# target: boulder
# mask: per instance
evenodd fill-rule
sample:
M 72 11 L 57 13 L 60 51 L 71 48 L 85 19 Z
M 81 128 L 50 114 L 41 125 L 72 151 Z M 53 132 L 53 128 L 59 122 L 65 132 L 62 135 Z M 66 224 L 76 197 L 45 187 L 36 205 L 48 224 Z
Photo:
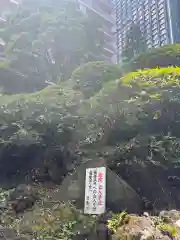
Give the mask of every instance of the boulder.
M 163 233 L 158 229 L 156 228 L 154 223 L 152 219 L 149 217 L 141 216 L 143 217 L 135 216 L 131 216 L 128 224 L 124 225 L 119 227 L 116 233 L 112 236 L 112 240 L 123 240 L 121 239 L 136 240 L 171 240 L 173 239 L 169 236 Z
M 20 213 L 27 209 L 32 207 L 37 199 L 38 199 L 38 197 L 37 192 L 29 185 L 21 184 L 15 188 L 10 194 L 8 199 L 13 209 L 16 213 Z
M 170 210 L 164 210 L 159 213 L 159 217 L 167 221 L 168 223 L 168 221 L 171 222 L 175 222 L 180 219 L 180 212 L 174 209 Z
M 107 171 L 106 182 L 106 208 L 115 212 L 125 210 L 129 212 L 142 212 L 142 202 L 140 198 L 136 192 L 119 176 L 113 172 L 107 167 L 103 158 L 93 160 L 89 160 L 81 164 L 72 175 L 67 176 L 64 180 L 61 185 L 60 190 L 59 201 L 73 201 L 77 208 L 83 209 L 84 207 L 85 183 L 85 179 L 86 169 L 89 168 L 102 167 L 106 167 Z

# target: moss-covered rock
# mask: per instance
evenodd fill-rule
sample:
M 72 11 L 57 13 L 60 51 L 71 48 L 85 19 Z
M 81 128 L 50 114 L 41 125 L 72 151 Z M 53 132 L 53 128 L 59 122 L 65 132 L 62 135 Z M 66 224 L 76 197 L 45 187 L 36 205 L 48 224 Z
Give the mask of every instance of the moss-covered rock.
M 97 159 L 92 159 L 84 161 L 76 170 L 72 175 L 66 177 L 62 183 L 60 189 L 55 196 L 59 195 L 59 199 L 66 202 L 69 201 L 74 201 L 76 206 L 81 209 L 85 208 L 84 207 L 85 183 L 85 179 L 86 169 L 89 168 L 102 167 L 102 166 L 106 167 L 106 209 L 110 209 L 116 212 L 121 211 L 125 209 L 129 212 L 140 213 L 142 210 L 142 202 L 140 198 L 136 192 L 122 179 L 116 174 L 109 169 L 106 165 L 104 159 L 95 158 Z

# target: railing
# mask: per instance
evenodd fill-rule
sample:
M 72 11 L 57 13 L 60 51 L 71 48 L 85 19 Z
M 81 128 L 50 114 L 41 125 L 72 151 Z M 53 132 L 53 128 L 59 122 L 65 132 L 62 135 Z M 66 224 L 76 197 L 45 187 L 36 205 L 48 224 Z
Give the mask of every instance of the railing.
M 115 16 L 112 15 L 107 12 L 107 13 L 104 11 L 102 11 L 102 7 L 101 9 L 99 5 L 98 7 L 97 1 L 95 4 L 94 2 L 88 3 L 87 2 L 83 0 L 79 0 L 79 2 L 87 8 L 91 10 L 96 13 L 107 21 L 113 24 L 115 23 Z

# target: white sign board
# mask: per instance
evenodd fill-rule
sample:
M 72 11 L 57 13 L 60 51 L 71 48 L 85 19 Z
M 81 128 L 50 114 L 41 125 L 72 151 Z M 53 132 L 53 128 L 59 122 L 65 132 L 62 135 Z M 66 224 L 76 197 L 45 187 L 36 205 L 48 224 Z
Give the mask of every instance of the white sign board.
M 102 214 L 105 212 L 106 208 L 106 169 L 105 167 L 102 167 L 98 168 L 90 168 L 86 169 L 85 189 L 85 194 L 84 209 L 84 213 L 87 214 L 97 215 Z

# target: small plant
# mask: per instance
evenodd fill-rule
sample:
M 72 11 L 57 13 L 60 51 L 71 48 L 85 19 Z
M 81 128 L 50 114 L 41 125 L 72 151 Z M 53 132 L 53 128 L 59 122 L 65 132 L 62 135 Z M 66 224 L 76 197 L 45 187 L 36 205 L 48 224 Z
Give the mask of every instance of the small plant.
M 2 205 L 6 204 L 7 198 L 9 197 L 10 191 L 10 190 L 5 191 L 4 189 L 0 188 L 0 205 Z
M 157 229 L 158 229 L 163 233 L 167 235 L 170 235 L 171 237 L 175 237 L 177 232 L 176 233 L 176 229 L 173 225 L 169 224 L 161 223 L 158 225 L 157 224 Z
M 112 231 L 113 233 L 117 233 L 116 232 L 119 226 L 123 226 L 122 225 L 127 223 L 129 222 L 129 218 L 128 214 L 124 211 L 122 212 L 117 214 L 113 214 L 112 218 L 109 221 L 108 219 L 108 223 L 107 225 L 108 229 Z
M 174 225 L 170 223 L 170 219 L 165 218 L 163 217 L 159 217 L 161 218 L 157 218 L 155 222 L 153 223 L 155 223 L 155 227 L 160 230 L 163 234 L 168 235 L 169 235 L 169 236 L 174 238 L 176 235 L 176 229 Z

